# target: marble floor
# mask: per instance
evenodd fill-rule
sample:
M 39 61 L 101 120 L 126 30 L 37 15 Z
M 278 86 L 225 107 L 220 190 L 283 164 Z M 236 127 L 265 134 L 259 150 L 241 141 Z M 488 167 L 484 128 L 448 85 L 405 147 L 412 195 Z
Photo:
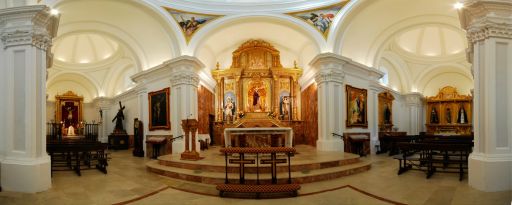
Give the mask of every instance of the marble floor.
M 131 151 L 112 151 L 107 175 L 93 169 L 82 172 L 81 178 L 72 172 L 56 172 L 52 179 L 52 188 L 44 192 L 33 194 L 6 192 L 0 192 L 0 205 L 13 204 L 141 204 L 240 204 L 248 205 L 255 204 L 263 204 L 267 205 L 289 203 L 298 205 L 307 204 L 427 204 L 498 204 L 507 205 L 512 203 L 512 191 L 488 193 L 476 190 L 468 186 L 467 179 L 459 181 L 456 173 L 436 173 L 431 179 L 426 179 L 423 172 L 413 170 L 398 176 L 397 171 L 398 163 L 386 155 L 369 156 L 362 159 L 372 161 L 372 168 L 367 172 L 327 181 L 303 184 L 297 198 L 252 200 L 224 198 L 217 197 L 212 186 L 191 183 L 159 176 L 147 171 L 145 165 L 149 159 L 131 157 Z M 207 189 L 212 194 L 194 194 L 192 190 L 200 189 Z

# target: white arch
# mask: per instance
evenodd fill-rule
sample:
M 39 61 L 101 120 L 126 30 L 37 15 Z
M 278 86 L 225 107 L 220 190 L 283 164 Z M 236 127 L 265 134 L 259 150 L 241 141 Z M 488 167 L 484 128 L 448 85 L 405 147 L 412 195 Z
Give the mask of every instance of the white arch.
M 417 84 L 416 84 L 418 91 L 423 93 L 425 90 L 426 85 L 434 78 L 437 76 L 447 73 L 456 73 L 468 78 L 468 79 L 473 80 L 474 80 L 471 74 L 471 71 L 466 68 L 465 66 L 455 63 L 443 63 L 445 64 L 441 64 L 430 66 L 423 70 L 414 80 Z
M 99 94 L 100 87 L 98 83 L 93 79 L 91 77 L 80 72 L 74 71 L 60 71 L 49 77 L 47 81 L 46 88 L 50 87 L 54 84 L 59 82 L 59 78 L 62 76 L 67 75 L 71 75 L 76 76 L 82 81 L 91 85 L 92 85 L 92 87 L 85 85 L 82 82 L 76 81 L 73 82 L 80 84 L 86 88 L 92 88 L 95 90 L 92 90 L 94 95 L 98 96 Z
M 382 57 L 392 64 L 395 69 L 394 70 L 398 73 L 400 81 L 400 83 L 402 87 L 402 92 L 406 93 L 410 91 L 412 82 L 411 83 L 412 76 L 410 72 L 406 62 L 401 58 L 395 54 L 390 52 L 385 52 Z M 375 64 L 380 66 L 380 62 L 379 61 L 379 64 Z
M 120 75 L 127 70 L 126 69 L 133 65 L 132 62 L 123 59 L 119 61 L 114 65 L 112 67 L 105 76 L 104 84 L 102 86 L 102 90 L 107 97 L 111 97 L 115 96 L 115 92 L 116 84 L 118 83 L 119 79 L 125 77 Z
M 242 22 L 247 19 L 264 18 L 275 20 L 279 22 L 290 23 L 305 32 L 305 36 L 309 37 L 316 45 L 320 53 L 326 52 L 327 45 L 322 35 L 315 29 L 312 26 L 301 20 L 291 16 L 282 14 L 270 14 L 252 13 L 247 14 L 241 14 L 233 15 L 222 17 L 211 22 L 207 24 L 195 33 L 193 37 L 190 41 L 188 48 L 186 52 L 189 55 L 195 55 L 199 45 L 203 43 L 207 36 L 215 32 L 220 29 L 225 25 L 230 25 L 230 23 L 238 22 Z
M 147 56 L 142 47 L 136 40 L 135 38 L 114 25 L 107 24 L 102 22 L 77 22 L 75 23 L 62 25 L 63 29 L 60 29 L 60 35 L 56 39 L 70 35 L 82 33 L 86 32 L 93 33 L 98 33 L 102 35 L 105 35 L 114 40 L 130 52 L 128 54 L 132 56 L 137 66 L 137 71 L 142 71 L 142 67 L 147 67 L 148 63 L 147 60 Z M 81 29 L 74 29 L 70 27 L 76 27 Z
M 380 58 L 380 56 L 384 49 L 393 39 L 393 37 L 402 32 L 413 28 L 422 26 L 427 25 L 441 25 L 445 27 L 451 27 L 457 29 L 453 24 L 458 24 L 458 20 L 449 16 L 431 15 L 426 16 L 422 15 L 400 21 L 394 24 L 383 31 L 378 35 L 378 38 L 373 40 L 372 46 L 369 50 L 365 59 L 366 62 L 375 65 Z M 462 51 L 458 56 L 465 55 Z
M 164 8 L 160 7 L 158 2 L 153 0 L 124 0 L 122 1 L 113 1 L 115 2 L 128 3 L 132 3 L 137 5 L 137 7 L 141 6 L 153 12 L 148 14 L 157 14 L 151 16 L 155 16 L 157 20 L 163 21 L 160 23 L 167 32 L 166 32 L 169 39 L 169 45 L 174 55 L 169 58 L 180 56 L 183 55 L 183 51 L 187 48 L 185 37 L 181 33 L 181 29 L 177 23 L 172 17 Z M 55 8 L 63 4 L 73 1 L 67 0 L 50 0 L 46 2 L 50 7 Z M 88 0 L 91 1 L 107 1 L 105 0 Z
M 366 0 L 352 0 L 343 7 L 337 16 L 336 16 L 331 25 L 330 31 L 327 40 L 328 49 L 327 47 L 328 52 L 330 52 L 341 55 L 341 43 L 343 39 L 343 35 L 341 35 L 342 30 L 345 25 L 350 17 L 351 13 L 356 13 L 357 9 L 363 7 Z

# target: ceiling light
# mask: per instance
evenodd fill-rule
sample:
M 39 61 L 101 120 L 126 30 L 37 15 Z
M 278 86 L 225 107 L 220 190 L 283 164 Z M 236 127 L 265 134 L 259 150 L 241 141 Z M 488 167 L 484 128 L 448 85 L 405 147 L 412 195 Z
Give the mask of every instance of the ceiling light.
M 50 12 L 51 15 L 58 15 L 59 13 L 60 12 L 56 9 L 51 9 Z
M 456 2 L 453 6 L 455 9 L 459 10 L 463 8 L 464 6 L 464 4 L 460 2 Z

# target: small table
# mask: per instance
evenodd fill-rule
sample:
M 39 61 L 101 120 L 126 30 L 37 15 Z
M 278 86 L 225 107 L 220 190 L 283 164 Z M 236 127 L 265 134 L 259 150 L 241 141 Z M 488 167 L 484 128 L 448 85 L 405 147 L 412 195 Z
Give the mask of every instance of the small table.
M 152 154 L 151 158 L 156 160 L 160 153 L 160 149 L 161 145 L 165 145 L 167 141 L 168 140 L 164 137 L 149 137 L 146 141 L 147 144 L 151 144 L 152 146 Z

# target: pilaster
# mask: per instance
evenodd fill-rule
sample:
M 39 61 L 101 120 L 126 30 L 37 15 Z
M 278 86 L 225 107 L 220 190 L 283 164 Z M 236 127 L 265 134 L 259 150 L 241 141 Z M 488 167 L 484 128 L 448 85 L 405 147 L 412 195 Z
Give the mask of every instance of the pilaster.
M 344 79 L 343 66 L 346 62 L 341 59 L 338 55 L 330 53 L 321 54 L 314 58 L 310 64 L 316 71 L 315 78 L 318 88 L 318 139 L 316 144 L 317 150 L 326 151 L 344 151 L 344 146 L 343 141 L 340 137 L 332 135 L 334 133 L 340 135 L 344 132 L 342 118 L 343 112 L 342 105 L 344 97 L 343 81 Z
M 0 121 L 2 125 L 0 136 L 5 144 L 2 148 L 3 158 L 1 162 L 1 186 L 3 190 L 22 192 L 37 192 L 46 190 L 51 187 L 50 159 L 46 152 L 46 77 L 47 59 L 51 46 L 51 42 L 56 33 L 58 25 L 58 16 L 51 15 L 47 6 L 25 6 L 4 9 L 0 10 L 0 34 L 1 44 L 0 53 L 2 57 L 0 73 L 0 93 L 4 100 L 0 101 L 1 116 Z
M 110 98 L 100 97 L 94 99 L 93 103 L 94 103 L 96 108 L 100 114 L 100 135 L 98 138 L 98 140 L 104 143 L 108 143 L 108 136 L 113 129 L 114 128 L 110 125 L 113 124 L 109 121 L 109 117 L 111 113 L 112 112 L 116 112 L 115 110 L 111 112 L 112 101 Z
M 197 58 L 188 56 L 182 56 L 169 61 L 168 61 L 166 66 L 170 68 L 171 98 L 171 124 L 173 137 L 177 137 L 185 134 L 180 125 L 182 120 L 187 119 L 198 119 L 198 112 L 197 91 L 199 83 L 199 78 L 198 71 L 204 66 Z M 180 153 L 184 151 L 184 139 L 173 141 L 173 153 Z
M 378 138 L 378 127 L 379 129 L 378 122 L 378 115 L 380 114 L 378 108 L 378 95 L 382 90 L 381 86 L 379 84 L 375 83 L 371 83 L 370 86 L 368 98 L 368 119 L 369 127 L 371 135 L 370 144 L 371 152 L 372 154 L 376 153 L 375 145 L 380 145 L 380 142 Z
M 408 115 L 408 120 L 409 124 L 408 126 L 407 133 L 410 135 L 417 135 L 424 130 L 424 104 L 424 98 L 422 94 L 417 92 L 413 92 L 413 93 L 404 94 L 405 102 L 406 107 Z
M 459 13 L 462 28 L 467 31 L 468 45 L 468 61 L 473 64 L 473 68 L 475 83 L 473 101 L 474 99 L 474 147 L 469 159 L 469 185 L 483 191 L 503 191 L 512 189 L 512 130 L 511 126 L 512 122 L 512 57 L 512 6 L 512 2 L 508 0 L 467 0 Z

